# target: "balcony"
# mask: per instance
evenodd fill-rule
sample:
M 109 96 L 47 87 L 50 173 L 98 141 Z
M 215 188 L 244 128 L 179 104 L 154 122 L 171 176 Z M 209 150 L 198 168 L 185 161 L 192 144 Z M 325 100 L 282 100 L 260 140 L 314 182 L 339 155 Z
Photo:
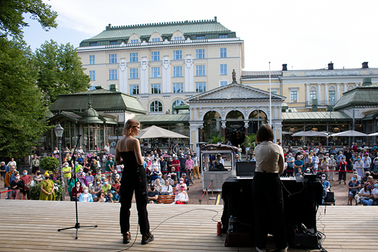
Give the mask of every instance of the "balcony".
M 312 107 L 313 105 L 322 106 L 334 106 L 336 103 L 336 101 L 322 100 L 317 100 L 315 99 L 311 101 L 306 101 L 305 106 L 308 107 Z

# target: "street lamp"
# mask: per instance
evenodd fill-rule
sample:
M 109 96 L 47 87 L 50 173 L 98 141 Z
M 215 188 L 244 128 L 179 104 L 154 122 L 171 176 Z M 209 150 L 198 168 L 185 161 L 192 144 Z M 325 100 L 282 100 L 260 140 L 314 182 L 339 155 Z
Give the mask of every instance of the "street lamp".
M 64 128 L 58 122 L 58 124 L 54 130 L 55 134 L 58 139 L 59 157 L 60 171 L 60 175 L 62 183 L 63 192 L 62 197 L 62 201 L 64 201 L 65 197 L 64 193 L 65 191 L 64 178 L 63 180 L 62 164 L 61 151 L 62 137 L 64 132 Z

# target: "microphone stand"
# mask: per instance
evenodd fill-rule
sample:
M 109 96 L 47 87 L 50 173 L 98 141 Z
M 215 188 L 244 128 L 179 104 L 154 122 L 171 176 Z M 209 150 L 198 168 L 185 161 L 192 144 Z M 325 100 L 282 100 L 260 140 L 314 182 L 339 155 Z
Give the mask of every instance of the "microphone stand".
M 75 202 L 76 220 L 75 226 L 71 227 L 64 228 L 56 230 L 59 232 L 63 230 L 72 229 L 76 228 L 76 234 L 75 239 L 78 239 L 78 229 L 83 228 L 95 228 L 99 227 L 97 225 L 91 226 L 80 226 L 80 224 L 78 221 L 78 207 L 77 203 L 78 199 L 77 197 L 77 193 L 76 191 Z M 75 155 L 76 149 L 79 144 L 81 136 L 82 135 L 78 135 L 78 138 L 76 146 L 74 150 L 73 156 L 72 156 L 74 167 L 73 166 L 74 171 L 74 175 L 75 185 L 76 187 L 76 171 L 75 162 L 76 160 Z

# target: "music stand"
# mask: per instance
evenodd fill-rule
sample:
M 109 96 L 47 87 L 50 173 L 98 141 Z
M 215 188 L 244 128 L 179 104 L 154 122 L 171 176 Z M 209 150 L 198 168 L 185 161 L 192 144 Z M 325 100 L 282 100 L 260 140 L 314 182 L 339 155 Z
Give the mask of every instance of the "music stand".
M 75 226 L 71 227 L 64 228 L 56 230 L 59 232 L 63 230 L 72 229 L 76 228 L 76 235 L 75 239 L 78 239 L 78 229 L 83 228 L 95 228 L 99 227 L 97 225 L 91 226 L 81 226 L 79 222 L 78 221 L 78 207 L 77 202 L 78 200 L 76 195 L 75 205 L 76 217 L 76 221 Z M 79 145 L 79 140 L 80 142 L 81 135 L 78 135 L 78 138 L 77 143 L 74 149 L 73 155 L 72 156 L 74 167 L 74 174 L 75 186 L 76 184 L 76 170 L 75 163 L 76 159 L 74 154 L 75 154 L 77 146 Z

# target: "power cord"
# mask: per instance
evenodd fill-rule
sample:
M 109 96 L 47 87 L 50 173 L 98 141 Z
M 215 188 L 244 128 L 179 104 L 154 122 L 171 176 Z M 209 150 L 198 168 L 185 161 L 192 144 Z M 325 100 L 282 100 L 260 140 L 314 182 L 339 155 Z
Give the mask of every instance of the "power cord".
M 189 213 L 195 211 L 209 211 L 216 212 L 216 214 L 211 218 L 212 220 L 213 221 L 217 223 L 219 221 L 214 220 L 214 219 L 219 213 L 218 211 L 211 209 L 205 209 L 199 208 L 197 209 L 192 209 L 185 212 L 180 213 L 172 216 L 162 221 L 153 229 L 150 231 L 152 232 L 158 228 L 161 225 L 167 221 L 173 218 Z M 116 252 L 120 252 L 128 250 L 132 247 L 133 247 L 137 239 L 139 230 L 139 225 L 137 225 L 137 229 L 136 234 L 134 240 L 132 244 L 126 248 L 118 251 Z

